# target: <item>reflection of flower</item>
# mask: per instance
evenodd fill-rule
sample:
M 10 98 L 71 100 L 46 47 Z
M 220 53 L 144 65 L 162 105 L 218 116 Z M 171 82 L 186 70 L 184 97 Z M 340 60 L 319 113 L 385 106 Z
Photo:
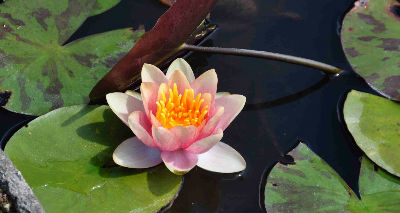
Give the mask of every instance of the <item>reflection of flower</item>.
M 245 169 L 246 163 L 240 154 L 225 143 L 220 142 L 223 132 L 242 109 L 245 103 L 245 97 L 241 95 L 232 95 L 225 93 L 216 93 L 218 80 L 215 70 L 210 70 L 195 79 L 192 69 L 184 59 L 177 59 L 171 64 L 165 76 L 156 66 L 148 64 L 143 65 L 141 76 L 143 81 L 140 88 L 141 94 L 130 91 L 126 93 L 111 93 L 107 95 L 107 101 L 113 111 L 124 123 L 128 125 L 136 136 L 125 141 L 118 146 L 114 152 L 113 158 L 116 163 L 122 166 L 132 168 L 146 168 L 154 166 L 162 162 L 175 174 L 183 174 L 189 171 L 196 165 L 210 171 L 225 173 L 239 172 Z

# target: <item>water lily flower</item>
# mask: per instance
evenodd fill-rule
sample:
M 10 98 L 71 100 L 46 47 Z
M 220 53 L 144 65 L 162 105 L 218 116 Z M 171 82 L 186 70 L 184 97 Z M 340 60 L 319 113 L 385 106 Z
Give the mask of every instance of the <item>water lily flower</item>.
M 137 136 L 128 139 L 121 143 L 113 153 L 113 160 L 119 165 L 130 168 L 148 168 L 164 162 L 168 169 L 176 174 L 184 174 L 192 169 L 196 165 L 206 170 L 223 173 L 239 172 L 245 169 L 246 163 L 242 156 L 234 149 L 228 145 L 220 141 L 223 136 L 223 132 L 244 107 L 246 99 L 243 95 L 232 95 L 228 93 L 216 93 L 218 79 L 214 69 L 205 72 L 196 79 L 190 65 L 184 60 L 178 57 L 169 67 L 166 75 L 154 65 L 144 64 L 141 74 L 142 82 L 140 88 L 141 94 L 132 91 L 111 93 L 106 96 L 107 102 L 113 111 L 133 132 Z

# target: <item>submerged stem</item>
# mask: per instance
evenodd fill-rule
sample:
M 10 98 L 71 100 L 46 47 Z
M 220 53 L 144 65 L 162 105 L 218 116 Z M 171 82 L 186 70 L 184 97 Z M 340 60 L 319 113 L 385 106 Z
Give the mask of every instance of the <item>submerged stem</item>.
M 295 64 L 311 67 L 322 70 L 326 72 L 335 74 L 340 73 L 342 69 L 323 63 L 316 61 L 299 57 L 270 52 L 253 50 L 243 49 L 232 48 L 210 47 L 197 46 L 186 44 L 185 43 L 182 47 L 183 50 L 195 51 L 231 55 L 243 56 L 261 58 L 270 59 Z

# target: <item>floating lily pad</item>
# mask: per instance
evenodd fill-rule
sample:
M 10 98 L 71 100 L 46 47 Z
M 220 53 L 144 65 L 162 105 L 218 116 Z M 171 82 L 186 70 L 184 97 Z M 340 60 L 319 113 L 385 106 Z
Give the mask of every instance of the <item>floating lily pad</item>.
M 156 212 L 175 198 L 182 182 L 182 178 L 171 173 L 162 165 L 148 169 L 130 169 L 119 167 L 113 163 L 112 154 L 117 145 L 132 135 L 131 131 L 118 119 L 107 106 L 73 106 L 58 109 L 36 119 L 20 130 L 11 138 L 6 147 L 5 151 L 16 166 L 20 170 L 47 212 Z
M 28 114 L 40 115 L 60 107 L 85 103 L 89 101 L 89 93 L 92 87 L 113 67 L 116 62 L 126 54 L 143 32 L 126 29 L 117 30 L 90 36 L 65 44 L 70 37 L 89 16 L 103 12 L 119 2 L 118 0 L 34 0 L 30 1 L 18 0 L 10 0 L 0 4 L 0 92 L 11 91 L 11 96 L 4 107 L 12 111 Z
M 331 212 L 371 213 L 380 212 L 394 213 L 400 211 L 400 179 L 379 168 L 374 169 L 374 164 L 367 158 L 363 156 L 359 180 L 359 185 L 361 201 L 356 195 L 334 170 L 325 162 L 305 145 L 301 143 L 289 153 L 295 160 L 295 165 L 283 165 L 278 163 L 271 171 L 267 180 L 265 192 L 265 204 L 268 213 L 276 213 L 281 212 L 312 213 L 316 212 L 320 213 Z
M 376 90 L 383 95 L 395 100 L 400 100 L 400 11 L 400 2 L 395 0 L 359 0 L 356 5 L 344 18 L 342 29 L 342 44 L 347 58 L 355 71 L 360 75 Z
M 347 126 L 354 138 L 358 146 L 364 151 L 367 156 L 380 166 L 396 176 L 400 176 L 400 104 L 377 96 L 366 93 L 355 91 L 351 91 L 348 95 L 344 107 L 344 116 Z

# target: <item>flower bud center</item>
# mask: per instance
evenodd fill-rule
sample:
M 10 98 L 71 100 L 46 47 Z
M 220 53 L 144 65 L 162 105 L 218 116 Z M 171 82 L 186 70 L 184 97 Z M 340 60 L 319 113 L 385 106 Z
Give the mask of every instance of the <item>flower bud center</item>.
M 209 93 L 199 94 L 195 97 L 193 89 L 186 89 L 183 95 L 178 93 L 178 89 L 176 84 L 174 82 L 173 88 L 168 89 L 168 94 L 164 91 L 160 90 L 158 100 L 156 103 L 157 105 L 156 119 L 166 128 L 169 129 L 176 126 L 186 126 L 193 125 L 197 127 L 207 118 L 211 96 Z

